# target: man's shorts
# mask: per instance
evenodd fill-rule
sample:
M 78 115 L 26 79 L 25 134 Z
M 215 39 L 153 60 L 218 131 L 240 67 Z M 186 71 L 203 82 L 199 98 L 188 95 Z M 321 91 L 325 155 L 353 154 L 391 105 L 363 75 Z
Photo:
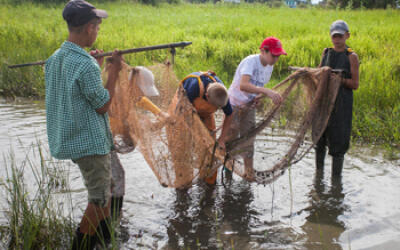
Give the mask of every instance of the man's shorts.
M 256 113 L 255 108 L 242 108 L 237 106 L 233 106 L 233 120 L 229 132 L 228 136 L 229 140 L 237 138 L 246 134 L 255 127 L 256 123 L 255 117 Z M 255 137 L 251 137 L 243 148 L 242 148 L 245 152 L 241 154 L 243 157 L 252 158 L 254 153 L 254 145 Z
M 73 160 L 79 167 L 84 180 L 85 185 L 88 190 L 88 202 L 104 208 L 107 204 L 111 196 L 111 158 L 110 153 L 106 155 L 96 155 L 88 156 Z

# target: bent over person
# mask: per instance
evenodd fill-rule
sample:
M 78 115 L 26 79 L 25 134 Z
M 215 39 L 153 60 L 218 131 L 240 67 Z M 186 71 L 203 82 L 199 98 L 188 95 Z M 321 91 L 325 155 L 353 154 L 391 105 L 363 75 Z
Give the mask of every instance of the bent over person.
M 190 74 L 183 79 L 181 83 L 186 92 L 187 97 L 194 107 L 202 121 L 215 138 L 216 134 L 216 127 L 214 113 L 220 108 L 222 109 L 225 115 L 220 135 L 218 139 L 218 143 L 220 147 L 224 148 L 228 130 L 232 120 L 232 108 L 229 101 L 227 90 L 220 79 L 216 76 L 214 72 L 208 71 L 210 72 L 195 72 Z M 213 172 L 204 181 L 212 186 L 216 183 L 217 171 Z
M 81 0 L 75 0 L 67 3 L 63 11 L 63 17 L 67 23 L 69 32 L 68 39 L 61 46 L 47 61 L 45 67 L 46 95 L 46 107 L 47 129 L 49 145 L 52 156 L 58 159 L 70 159 L 78 165 L 88 191 L 88 204 L 74 238 L 72 249 L 93 249 L 97 243 L 106 242 L 110 239 L 109 223 L 110 211 L 111 169 L 110 151 L 113 145 L 107 112 L 115 91 L 115 85 L 121 66 L 121 56 L 116 50 L 112 55 L 112 64 L 107 82 L 104 89 L 102 82 L 100 67 L 103 62 L 103 58 L 97 59 L 91 57 L 100 51 L 94 51 L 89 54 L 83 49 L 92 46 L 96 39 L 102 19 L 107 17 L 106 11 L 97 9 L 89 3 Z

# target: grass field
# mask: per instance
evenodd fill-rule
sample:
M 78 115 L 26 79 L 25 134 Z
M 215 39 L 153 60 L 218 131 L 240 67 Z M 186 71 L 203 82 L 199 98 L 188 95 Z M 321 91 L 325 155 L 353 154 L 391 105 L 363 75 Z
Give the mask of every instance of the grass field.
M 359 56 L 361 62 L 360 71 L 360 88 L 355 93 L 353 125 L 353 139 L 371 143 L 385 143 L 400 146 L 400 52 L 399 48 L 400 26 L 400 12 L 396 10 L 364 10 L 354 11 L 338 10 L 271 8 L 259 4 L 251 5 L 247 4 L 235 5 L 220 4 L 214 5 L 193 5 L 189 4 L 173 5 L 161 5 L 156 7 L 125 3 L 111 3 L 95 5 L 99 8 L 106 9 L 111 16 L 103 22 L 95 47 L 108 51 L 116 48 L 123 49 L 183 41 L 192 41 L 192 45 L 184 49 L 177 49 L 175 72 L 180 78 L 191 72 L 212 69 L 228 86 L 232 79 L 237 65 L 245 56 L 258 52 L 258 47 L 264 37 L 273 35 L 281 39 L 289 56 L 282 57 L 275 68 L 273 78 L 275 83 L 284 79 L 288 74 L 287 66 L 318 66 L 323 48 L 331 46 L 328 30 L 331 22 L 341 18 L 349 23 L 351 34 L 348 44 Z M 67 37 L 67 29 L 61 15 L 63 5 L 12 5 L 2 4 L 0 8 L 0 74 L 0 94 L 5 95 L 32 96 L 44 97 L 44 82 L 42 68 L 37 66 L 10 70 L 5 65 L 43 60 L 50 56 Z M 168 51 L 155 51 L 125 56 L 126 60 L 132 65 L 148 65 L 164 61 L 169 55 Z

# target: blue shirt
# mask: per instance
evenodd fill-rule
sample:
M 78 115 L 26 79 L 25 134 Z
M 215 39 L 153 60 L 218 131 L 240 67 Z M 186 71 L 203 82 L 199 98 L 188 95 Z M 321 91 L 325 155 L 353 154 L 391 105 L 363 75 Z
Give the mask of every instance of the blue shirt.
M 197 78 L 194 77 L 190 77 L 183 82 L 183 88 L 185 89 L 188 99 L 192 104 L 194 100 L 200 96 L 200 89 Z M 207 86 L 214 81 L 205 75 L 200 75 L 200 79 L 202 80 L 204 87 L 205 91 L 207 88 Z M 228 116 L 232 114 L 233 111 L 230 103 L 228 99 L 228 103 L 222 109 L 224 113 L 224 114 Z M 224 83 L 218 78 L 219 77 L 213 75 L 216 81 L 222 84 Z M 201 73 L 197 72 L 193 72 L 195 73 L 191 73 L 191 75 L 198 75 Z M 202 98 L 206 100 L 207 100 L 205 93 Z
M 103 155 L 109 153 L 113 145 L 111 131 L 107 114 L 99 114 L 95 110 L 102 107 L 110 100 L 109 92 L 102 86 L 101 72 L 100 68 L 96 60 L 83 49 L 77 45 L 66 40 L 59 49 L 46 61 L 45 70 L 46 94 L 46 107 L 47 131 L 50 150 L 53 157 L 60 159 L 77 159 L 85 156 L 94 155 Z

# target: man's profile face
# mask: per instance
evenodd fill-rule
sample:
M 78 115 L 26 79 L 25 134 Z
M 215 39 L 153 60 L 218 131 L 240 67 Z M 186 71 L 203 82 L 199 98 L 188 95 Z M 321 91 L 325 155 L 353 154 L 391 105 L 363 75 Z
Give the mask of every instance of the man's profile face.
M 97 21 L 99 22 L 91 23 L 89 23 L 87 27 L 88 40 L 88 44 L 87 47 L 91 47 L 97 39 L 98 33 L 100 29 L 101 20 Z
M 264 65 L 266 65 L 267 64 L 272 66 L 273 65 L 279 60 L 280 56 L 281 55 L 274 55 L 269 51 L 261 50 L 261 59 Z

